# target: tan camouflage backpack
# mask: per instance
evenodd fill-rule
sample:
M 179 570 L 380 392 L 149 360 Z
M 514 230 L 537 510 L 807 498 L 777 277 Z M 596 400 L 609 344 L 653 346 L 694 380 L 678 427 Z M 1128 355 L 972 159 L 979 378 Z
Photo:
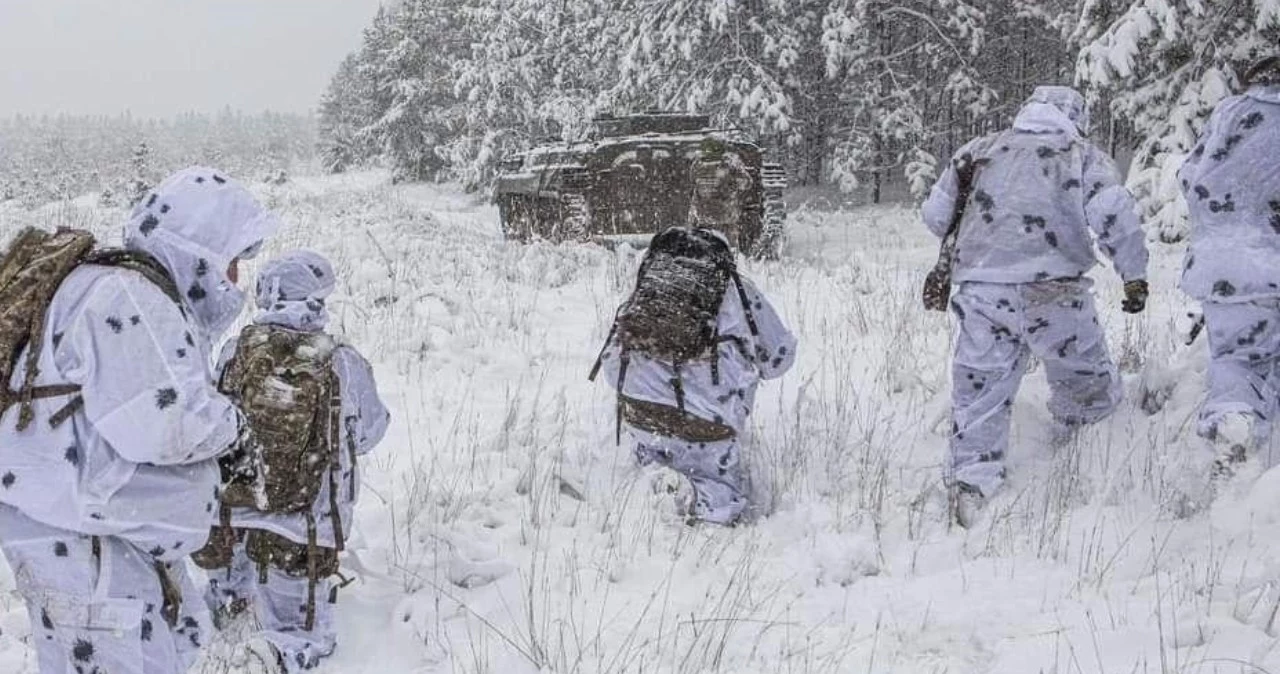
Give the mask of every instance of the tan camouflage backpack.
M 35 386 L 40 373 L 38 367 L 49 306 L 62 282 L 80 265 L 91 264 L 124 268 L 140 273 L 181 306 L 177 288 L 167 271 L 145 253 L 115 249 L 95 251 L 95 239 L 89 232 L 64 228 L 52 233 L 35 228 L 27 228 L 18 234 L 0 259 L 0 415 L 14 405 L 19 406 L 17 430 L 26 430 L 33 421 L 33 401 L 68 396 L 68 403 L 48 421 L 55 427 L 66 421 L 80 407 L 79 386 L 68 385 Z M 22 381 L 14 389 L 13 380 L 21 360 L 25 360 Z
M 196 564 L 207 570 L 229 569 L 236 543 L 243 539 L 248 557 L 259 565 L 260 581 L 266 583 L 267 567 L 274 567 L 293 577 L 307 578 L 306 629 L 314 627 L 317 582 L 338 573 L 338 555 L 345 547 L 343 526 L 337 501 L 343 430 L 339 380 L 333 368 L 333 353 L 339 345 L 330 335 L 291 330 L 283 327 L 254 325 L 245 328 L 219 383 L 219 389 L 238 403 L 252 433 L 252 462 L 257 468 L 254 478 L 228 480 L 221 497 L 221 526 L 214 527 L 207 545 L 192 557 Z M 231 507 L 247 507 L 266 512 L 300 514 L 307 521 L 307 542 L 303 545 L 267 531 L 254 529 L 238 532 L 232 528 Z M 326 478 L 329 485 L 329 504 L 335 544 L 332 550 L 320 547 L 312 508 Z M 346 486 L 353 499 L 355 474 L 353 470 Z M 328 601 L 336 602 L 336 586 Z
M 266 512 L 291 513 L 310 512 L 326 474 L 333 471 L 341 445 L 340 394 L 332 364 L 333 352 L 337 345 L 331 335 L 301 332 L 278 327 L 253 325 L 242 331 L 236 350 L 221 379 L 219 389 L 237 401 L 251 429 L 261 471 L 259 485 L 231 484 L 223 495 L 223 504 L 232 507 L 253 507 Z

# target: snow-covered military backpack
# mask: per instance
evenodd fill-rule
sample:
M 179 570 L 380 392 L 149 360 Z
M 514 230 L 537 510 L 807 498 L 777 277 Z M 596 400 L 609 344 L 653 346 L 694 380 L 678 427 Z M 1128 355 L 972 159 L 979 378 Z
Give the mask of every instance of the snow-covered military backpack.
M 208 544 L 192 558 L 206 570 L 228 568 L 238 535 L 232 528 L 231 507 L 249 507 L 265 512 L 302 515 L 307 523 L 307 541 L 301 545 L 265 530 L 250 529 L 243 538 L 247 556 L 259 566 L 260 582 L 266 582 L 267 567 L 277 568 L 294 577 L 307 577 L 306 630 L 314 628 L 316 593 L 319 580 L 338 573 L 337 553 L 345 549 L 343 526 L 337 501 L 343 431 L 340 383 L 332 365 L 338 342 L 322 332 L 303 332 L 277 326 L 253 325 L 243 329 L 234 354 L 220 378 L 219 389 L 237 402 L 245 417 L 251 434 L 249 462 L 255 465 L 246 479 L 229 478 L 221 496 L 221 526 L 213 528 Z M 329 511 L 333 527 L 334 548 L 319 547 L 313 506 L 327 478 L 329 489 Z M 352 472 L 347 487 L 354 499 L 354 453 L 351 449 Z M 329 600 L 336 601 L 336 587 Z
M 255 484 L 235 482 L 227 486 L 222 498 L 224 506 L 257 508 L 266 512 L 309 514 L 327 473 L 332 482 L 340 444 L 340 394 L 332 364 L 336 341 L 324 333 L 301 332 L 275 326 L 251 325 L 242 332 L 233 358 L 229 361 L 219 383 L 219 389 L 238 403 L 252 433 L 258 479 Z
M 635 290 L 619 310 L 605 347 L 616 337 L 620 347 L 619 396 L 619 419 L 651 426 L 655 415 L 649 405 L 627 399 L 622 393 L 631 355 L 635 352 L 672 365 L 676 374 L 673 383 L 677 404 L 674 418 L 696 424 L 700 421 L 685 411 L 681 368 L 690 362 L 710 362 L 713 382 L 718 383 L 719 371 L 718 345 L 735 337 L 722 337 L 718 331 L 718 315 L 726 291 L 732 283 L 740 298 L 752 336 L 758 335 L 755 319 L 737 271 L 734 255 L 727 243 L 712 231 L 701 228 L 672 227 L 654 236 L 641 263 Z M 595 380 L 601 364 L 598 358 L 589 378 Z M 674 424 L 663 424 L 658 430 L 670 432 Z M 636 412 L 644 406 L 644 413 Z
M 72 384 L 36 386 L 48 309 L 60 285 L 79 266 L 89 264 L 122 268 L 137 272 L 156 285 L 181 307 L 181 302 L 176 285 L 167 271 L 153 258 L 141 252 L 116 249 L 95 250 L 96 241 L 89 232 L 61 228 L 54 234 L 35 228 L 26 228 L 18 234 L 0 259 L 0 415 L 14 405 L 19 407 L 17 430 L 26 430 L 34 419 L 33 401 L 68 396 L 69 402 L 48 421 L 55 427 L 66 421 L 79 407 L 82 401 L 77 395 L 80 387 Z M 24 366 L 22 381 L 14 390 L 12 381 L 20 364 Z

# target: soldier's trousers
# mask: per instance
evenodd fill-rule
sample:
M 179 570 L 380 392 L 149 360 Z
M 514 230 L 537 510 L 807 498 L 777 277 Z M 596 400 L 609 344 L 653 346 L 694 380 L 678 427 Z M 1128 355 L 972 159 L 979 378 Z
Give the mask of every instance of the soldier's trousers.
M 734 524 L 748 505 L 745 474 L 740 461 L 740 448 L 738 439 L 707 442 L 692 442 L 677 438 L 658 435 L 628 426 L 628 432 L 634 441 L 634 452 L 638 463 L 642 465 L 658 464 L 666 466 L 682 474 L 692 484 L 694 496 L 690 514 L 700 520 L 717 524 Z
M 92 538 L 40 524 L 7 505 L 0 505 L 0 543 L 33 624 L 31 644 L 36 652 L 40 674 L 185 674 L 195 661 L 210 626 L 204 605 L 180 562 L 165 567 L 171 590 L 178 590 L 184 598 L 180 606 L 168 601 L 151 555 L 118 538 L 99 536 L 96 550 Z M 172 628 L 165 614 L 174 622 Z
M 209 571 L 210 583 L 206 597 L 212 608 L 229 605 L 238 599 L 244 600 L 256 614 L 262 628 L 261 635 L 279 650 L 289 674 L 313 669 L 336 649 L 336 632 L 333 620 L 333 605 L 328 601 L 331 585 L 330 579 L 319 579 L 316 590 L 315 619 L 312 631 L 305 630 L 309 580 L 290 576 L 276 568 L 268 568 L 266 584 L 259 583 L 259 568 L 246 554 L 244 543 L 236 545 L 230 568 Z
M 1087 278 L 1022 284 L 963 283 L 952 298 L 951 309 L 957 320 L 952 371 L 953 419 L 949 479 L 977 487 L 985 496 L 994 493 L 1004 480 L 1012 406 L 1032 354 L 1043 362 L 1051 393 L 1048 409 L 1060 424 L 1075 426 L 1098 422 L 1113 412 L 1122 397 L 1118 372 L 1110 357 Z
M 1243 413 L 1255 416 L 1255 441 L 1264 444 L 1269 440 L 1272 421 L 1280 409 L 1280 377 L 1277 372 L 1280 367 L 1280 298 L 1238 303 L 1204 303 L 1203 307 L 1210 352 L 1206 398 L 1201 411 L 1198 429 L 1201 435 L 1211 435 L 1218 422 L 1228 414 Z

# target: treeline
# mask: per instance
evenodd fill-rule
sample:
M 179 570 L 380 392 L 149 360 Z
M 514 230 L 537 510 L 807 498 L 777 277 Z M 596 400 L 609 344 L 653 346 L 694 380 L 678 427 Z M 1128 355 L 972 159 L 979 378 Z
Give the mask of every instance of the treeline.
M 794 182 L 866 189 L 877 200 L 890 185 L 907 187 L 916 196 L 929 185 L 949 152 L 970 136 L 1006 124 L 1035 84 L 1079 82 L 1098 106 L 1099 138 L 1123 153 L 1137 149 L 1144 165 L 1168 145 L 1162 126 L 1177 114 L 1199 123 L 1203 110 L 1184 110 L 1184 92 L 1216 77 L 1231 86 L 1238 66 L 1277 38 L 1277 0 L 1212 3 L 1195 0 L 558 0 L 404 0 L 379 12 L 364 34 L 363 46 L 342 62 L 321 102 L 321 158 L 334 172 L 378 158 L 387 161 L 400 179 L 457 179 L 475 187 L 485 184 L 498 157 L 549 136 L 576 137 L 594 114 L 652 109 L 711 113 L 719 124 L 750 129 L 786 163 Z
M 142 185 L 150 186 L 174 170 L 194 164 L 213 165 L 247 181 L 264 179 L 311 163 L 317 141 L 313 116 L 268 113 L 248 114 L 227 110 L 217 114 L 187 114 L 165 120 L 138 119 L 131 116 L 18 116 L 0 120 L 0 201 L 15 199 L 33 205 L 97 192 L 106 199 L 126 202 Z
M 594 114 L 655 109 L 710 112 L 718 124 L 749 129 L 786 162 L 795 182 L 878 187 L 892 178 L 909 178 L 918 188 L 934 175 L 941 150 L 968 133 L 998 125 L 1013 112 L 1007 101 L 1023 98 L 1037 82 L 1063 80 L 1073 68 L 1060 13 L 1044 10 L 1042 0 L 994 0 L 967 3 L 949 0 L 538 0 L 408 0 L 380 12 L 366 31 L 362 48 L 342 63 L 321 103 L 322 154 L 332 171 L 383 156 L 404 179 L 455 178 L 476 186 L 485 182 L 497 157 L 548 136 L 577 136 Z

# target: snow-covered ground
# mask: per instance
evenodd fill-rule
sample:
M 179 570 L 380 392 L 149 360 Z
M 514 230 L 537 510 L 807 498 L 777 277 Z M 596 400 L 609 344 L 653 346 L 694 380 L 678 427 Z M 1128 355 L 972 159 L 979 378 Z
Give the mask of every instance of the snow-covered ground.
M 563 674 L 938 672 L 1280 672 L 1280 653 L 1266 628 L 1280 591 L 1280 473 L 1236 485 L 1209 511 L 1178 519 L 1178 493 L 1196 493 L 1207 460 L 1191 432 L 1205 353 L 1177 345 L 1174 323 L 1187 304 L 1174 288 L 1181 250 L 1155 249 L 1152 312 L 1123 318 L 1115 275 L 1099 269 L 1098 294 L 1115 356 L 1126 366 L 1129 399 L 1115 417 L 1057 453 L 1050 449 L 1043 374 L 1029 376 L 1015 410 L 1011 485 L 972 532 L 948 526 L 940 480 L 947 423 L 948 318 L 919 309 L 918 286 L 936 247 L 908 208 L 793 212 L 789 252 L 783 262 L 745 265 L 800 337 L 800 361 L 790 374 L 760 391 L 750 457 L 756 490 L 772 512 L 752 526 L 729 530 L 679 525 L 668 496 L 654 493 L 655 475 L 637 470 L 613 440 L 613 396 L 585 379 L 614 309 L 631 284 L 638 253 L 590 246 L 517 245 L 500 240 L 495 209 L 447 187 L 389 186 L 382 175 L 369 174 L 254 188 L 286 218 L 287 229 L 271 248 L 309 247 L 331 256 L 342 275 L 333 326 L 372 359 L 395 422 L 386 440 L 365 464 L 365 486 L 349 570 L 359 579 L 340 595 L 340 650 L 320 671 L 336 674 L 430 673 Z M 25 613 L 0 562 L 0 672 L 33 673 Z M 85 202 L 32 213 L 0 204 L 0 240 L 26 222 L 78 224 L 113 233 L 120 215 Z M 1165 410 L 1148 417 L 1138 407 L 1143 378 L 1175 387 Z

